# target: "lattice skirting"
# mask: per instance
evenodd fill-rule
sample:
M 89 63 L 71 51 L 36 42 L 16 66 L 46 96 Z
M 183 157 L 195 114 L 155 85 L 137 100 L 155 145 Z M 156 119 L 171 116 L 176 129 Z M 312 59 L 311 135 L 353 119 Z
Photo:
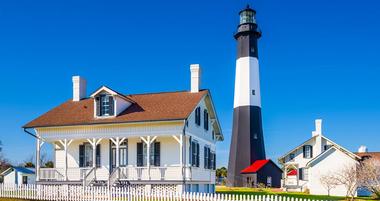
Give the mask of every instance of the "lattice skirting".
M 177 191 L 177 185 L 171 184 L 155 184 L 151 185 L 151 191 L 152 193 L 156 193 L 161 192 L 159 193 L 166 192 L 168 194 L 172 193 L 176 193 Z

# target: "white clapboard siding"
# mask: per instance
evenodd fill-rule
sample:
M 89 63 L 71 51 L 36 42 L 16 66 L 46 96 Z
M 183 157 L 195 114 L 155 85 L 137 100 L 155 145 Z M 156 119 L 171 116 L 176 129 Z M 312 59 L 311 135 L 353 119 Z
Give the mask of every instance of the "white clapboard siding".
M 129 187 L 122 188 L 94 187 L 73 186 L 63 185 L 58 186 L 50 185 L 16 185 L 0 184 L 0 197 L 7 198 L 32 199 L 32 200 L 65 201 L 315 201 L 309 199 L 289 198 L 291 197 L 272 195 L 243 195 L 227 194 L 205 193 L 185 192 L 187 193 L 159 192 L 148 192 Z

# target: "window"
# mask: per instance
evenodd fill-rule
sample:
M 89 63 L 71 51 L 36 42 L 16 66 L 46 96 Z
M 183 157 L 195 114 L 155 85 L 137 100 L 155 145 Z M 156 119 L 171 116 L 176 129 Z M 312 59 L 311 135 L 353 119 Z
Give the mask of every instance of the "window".
M 126 139 L 120 144 L 119 149 L 119 159 L 120 167 L 124 167 L 128 165 L 128 140 Z M 116 145 L 112 143 L 112 157 L 111 155 L 112 167 L 115 168 L 116 166 Z
M 303 148 L 303 156 L 304 158 L 308 158 L 308 159 L 313 157 L 312 152 L 312 146 L 310 145 L 304 145 Z
M 28 184 L 28 177 L 26 176 L 22 176 L 22 184 Z
M 331 145 L 324 145 L 324 151 L 325 151 L 331 148 L 333 146 Z
M 200 107 L 197 107 L 195 111 L 195 124 L 199 126 L 200 126 Z
M 191 141 L 191 165 L 194 167 L 199 167 L 199 162 L 200 156 L 199 158 L 200 153 L 198 152 L 200 152 L 199 147 L 199 143 L 195 141 Z
M 89 143 L 85 143 L 81 145 L 79 145 L 79 166 L 82 167 L 93 167 L 93 152 L 92 145 L 89 144 Z M 95 157 L 97 167 L 100 167 L 101 163 L 100 153 L 101 149 L 100 150 L 100 145 L 99 143 L 96 147 L 96 159 Z
M 204 191 L 205 193 L 209 193 L 209 184 L 204 184 Z
M 137 166 L 147 166 L 147 158 L 148 156 L 147 151 L 148 153 L 147 144 L 145 143 L 140 142 L 138 143 L 137 144 Z M 152 143 L 150 147 L 150 165 L 153 166 L 160 166 L 160 142 L 156 142 L 156 141 Z
M 209 169 L 210 165 L 210 156 L 209 158 L 210 154 L 210 148 L 205 146 L 204 149 L 204 167 L 205 169 Z
M 93 157 L 92 146 L 89 144 L 87 143 L 83 146 L 85 147 L 84 158 L 84 167 L 92 167 L 93 165 Z
M 199 184 L 192 184 L 192 192 L 199 192 Z
M 253 135 L 253 139 L 257 140 L 258 138 L 258 137 L 257 133 L 254 133 Z
M 292 162 L 294 160 L 295 156 L 294 152 L 293 154 L 292 152 L 289 156 L 289 158 Z
M 268 176 L 267 179 L 267 187 L 271 187 L 272 185 L 272 177 Z
M 112 96 L 108 94 L 102 94 L 98 96 L 97 96 L 95 100 L 96 100 L 96 107 L 97 111 L 96 112 L 97 116 L 105 116 L 105 117 L 114 115 L 114 100 Z
M 308 169 L 306 168 L 300 168 L 299 171 L 299 179 L 302 180 L 307 181 L 308 179 Z
M 208 112 L 205 108 L 204 113 L 204 128 L 207 132 L 209 128 L 209 123 Z

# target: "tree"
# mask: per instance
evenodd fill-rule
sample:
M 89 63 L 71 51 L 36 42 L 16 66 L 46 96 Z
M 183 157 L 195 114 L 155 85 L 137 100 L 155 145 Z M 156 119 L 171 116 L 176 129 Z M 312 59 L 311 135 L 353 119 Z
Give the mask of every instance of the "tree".
M 54 168 L 54 164 L 53 161 L 49 161 L 45 163 L 44 166 L 46 168 Z
M 320 181 L 323 187 L 327 190 L 328 194 L 329 197 L 330 195 L 330 191 L 335 188 L 336 188 L 337 185 L 339 185 L 339 182 L 333 173 L 330 172 L 330 173 L 323 175 L 320 177 Z
M 374 194 L 379 198 L 380 198 L 380 161 L 375 159 L 369 159 L 365 160 L 359 165 L 358 170 L 359 174 L 358 175 L 358 182 L 359 186 L 365 188 Z
M 220 178 L 223 177 L 227 177 L 227 169 L 225 167 L 221 167 L 221 168 L 216 169 L 216 177 Z
M 335 173 L 335 177 L 338 184 L 339 185 L 343 185 L 347 188 L 346 197 L 348 197 L 353 201 L 356 194 L 357 186 L 358 186 L 357 177 L 358 176 L 357 171 L 356 165 L 352 165 L 350 166 L 346 166 L 340 171 Z

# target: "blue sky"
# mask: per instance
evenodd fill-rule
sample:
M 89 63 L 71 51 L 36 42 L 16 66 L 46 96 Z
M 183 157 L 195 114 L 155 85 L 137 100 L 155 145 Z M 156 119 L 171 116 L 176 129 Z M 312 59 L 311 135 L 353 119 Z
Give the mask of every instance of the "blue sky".
M 249 2 L 257 11 L 257 18 L 264 35 L 259 42 L 263 120 L 267 156 L 275 160 L 281 155 L 310 137 L 314 126 L 314 119 L 322 117 L 324 134 L 354 152 L 361 145 L 367 145 L 370 151 L 380 151 L 380 95 L 379 91 L 380 81 L 379 36 L 380 2 L 375 0 L 360 1 L 356 0 L 314 0 L 308 1 L 256 0 L 204 1 L 200 0 L 182 1 L 62 1 L 4 1 L 0 2 L 0 61 L 2 94 L 0 100 L 1 123 L 0 138 L 3 142 L 5 155 L 12 161 L 20 162 L 32 155 L 35 149 L 34 139 L 22 132 L 21 126 L 36 117 L 72 97 L 71 75 L 82 75 L 88 80 L 88 93 L 105 84 L 116 90 L 127 94 L 136 93 L 183 90 L 189 89 L 189 64 L 200 63 L 203 69 L 202 87 L 211 89 L 213 97 L 226 140 L 218 145 L 218 166 L 227 165 L 232 122 L 236 45 L 232 37 L 238 22 L 238 11 Z

